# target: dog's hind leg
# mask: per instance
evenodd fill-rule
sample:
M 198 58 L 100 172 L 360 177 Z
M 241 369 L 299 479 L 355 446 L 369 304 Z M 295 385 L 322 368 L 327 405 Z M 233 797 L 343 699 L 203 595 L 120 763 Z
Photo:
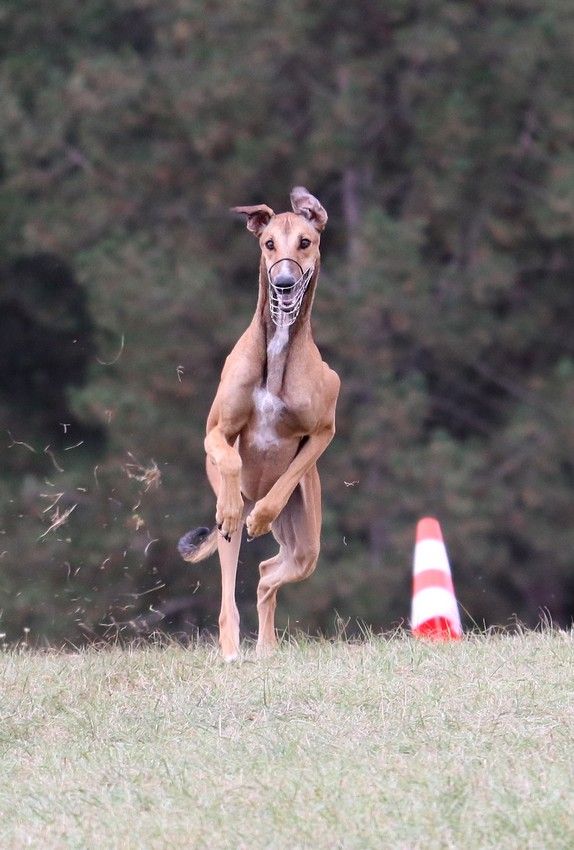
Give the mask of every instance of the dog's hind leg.
M 237 566 L 244 522 L 247 512 L 251 507 L 251 503 L 246 503 L 239 528 L 228 537 L 224 537 L 221 533 L 217 532 L 217 545 L 221 570 L 221 606 L 219 618 L 219 642 L 222 655 L 226 661 L 232 661 L 237 659 L 239 653 L 240 637 L 240 619 L 235 597 Z M 208 457 L 206 466 L 209 481 L 217 497 L 221 484 L 221 476 L 216 466 Z
M 236 579 L 239 551 L 241 542 L 243 523 L 241 523 L 240 528 L 232 534 L 230 540 L 225 539 L 220 533 L 218 537 L 218 548 L 221 570 L 221 608 L 219 618 L 219 642 L 222 655 L 227 662 L 237 659 L 239 652 L 240 634 L 239 630 L 240 620 L 235 598 Z
M 316 566 L 320 549 L 321 503 L 320 482 L 316 466 L 313 466 L 300 481 L 282 512 L 273 523 L 273 533 L 280 545 L 278 555 L 260 563 L 260 579 L 257 592 L 257 604 L 259 620 L 259 629 L 257 651 L 258 655 L 264 655 L 275 648 L 277 641 L 274 621 L 277 591 L 284 584 L 303 580 L 313 572 Z

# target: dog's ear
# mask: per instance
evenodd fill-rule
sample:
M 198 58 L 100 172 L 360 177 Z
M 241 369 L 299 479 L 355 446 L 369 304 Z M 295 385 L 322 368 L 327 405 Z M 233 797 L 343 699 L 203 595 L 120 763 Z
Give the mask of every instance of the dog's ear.
M 246 225 L 248 230 L 258 237 L 274 215 L 274 211 L 266 204 L 251 206 L 240 206 L 231 208 L 232 212 L 240 213 L 247 216 L 247 220 Z
M 322 232 L 326 225 L 328 218 L 327 212 L 315 196 L 309 193 L 307 189 L 298 185 L 292 189 L 290 196 L 292 207 L 295 213 L 304 216 L 315 227 L 317 231 Z

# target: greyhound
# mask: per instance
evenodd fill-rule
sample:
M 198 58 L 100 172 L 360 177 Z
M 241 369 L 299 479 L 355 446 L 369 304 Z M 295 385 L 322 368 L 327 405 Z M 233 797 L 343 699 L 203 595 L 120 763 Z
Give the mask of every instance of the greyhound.
M 239 654 L 239 614 L 235 599 L 236 574 L 243 524 L 252 539 L 271 531 L 279 545 L 279 553 L 259 564 L 260 578 L 257 591 L 258 629 L 257 655 L 266 655 L 277 645 L 274 621 L 277 591 L 283 584 L 303 580 L 314 571 L 320 553 L 321 491 L 316 462 L 334 437 L 336 404 L 340 386 L 339 376 L 323 362 L 312 335 L 310 316 L 320 269 L 319 237 L 327 222 L 327 214 L 320 202 L 303 187 L 294 187 L 290 196 L 293 212 L 276 214 L 266 205 L 233 207 L 232 211 L 246 216 L 247 229 L 258 238 L 261 250 L 257 306 L 252 321 L 227 358 L 207 421 L 205 444 L 207 476 L 217 498 L 215 528 L 190 531 L 179 541 L 179 551 L 187 562 L 198 562 L 218 549 L 221 568 L 221 602 L 219 642 L 223 658 L 232 662 Z

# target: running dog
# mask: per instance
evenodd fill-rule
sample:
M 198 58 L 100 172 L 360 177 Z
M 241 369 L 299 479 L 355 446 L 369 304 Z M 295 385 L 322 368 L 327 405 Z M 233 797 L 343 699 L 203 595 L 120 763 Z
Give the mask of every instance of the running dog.
M 207 422 L 205 443 L 207 476 L 217 498 L 215 528 L 191 531 L 179 541 L 179 551 L 187 562 L 198 562 L 218 549 L 221 567 L 222 589 L 219 642 L 223 657 L 231 662 L 239 653 L 239 615 L 235 599 L 236 574 L 243 524 L 252 538 L 272 532 L 280 547 L 277 555 L 260 563 L 257 602 L 259 624 L 257 652 L 261 656 L 273 650 L 277 642 L 274 623 L 277 590 L 284 584 L 303 580 L 314 571 L 319 554 L 322 512 L 320 482 L 316 464 L 335 434 L 335 409 L 340 386 L 339 376 L 323 361 L 311 334 L 311 312 L 320 270 L 320 236 L 327 222 L 327 214 L 320 202 L 303 187 L 294 187 L 290 196 L 293 212 L 276 213 L 266 205 L 235 207 L 233 211 L 246 216 L 247 229 L 259 239 L 261 251 L 257 305 L 252 321 L 227 358 Z

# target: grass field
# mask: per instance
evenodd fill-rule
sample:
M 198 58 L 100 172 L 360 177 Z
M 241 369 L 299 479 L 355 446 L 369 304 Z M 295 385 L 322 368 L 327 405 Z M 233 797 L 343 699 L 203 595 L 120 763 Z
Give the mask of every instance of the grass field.
M 190 848 L 290 848 L 396 848 L 400 850 L 507 848 L 574 848 L 574 633 L 549 632 L 468 637 L 461 643 L 433 646 L 399 634 L 391 638 L 370 638 L 361 643 L 294 640 L 265 662 L 257 662 L 248 648 L 241 663 L 224 666 L 210 646 L 183 649 L 176 645 L 131 649 L 92 649 L 72 654 L 11 650 L 0 655 L 1 723 L 0 846 L 5 850 L 16 848 L 126 850 Z

